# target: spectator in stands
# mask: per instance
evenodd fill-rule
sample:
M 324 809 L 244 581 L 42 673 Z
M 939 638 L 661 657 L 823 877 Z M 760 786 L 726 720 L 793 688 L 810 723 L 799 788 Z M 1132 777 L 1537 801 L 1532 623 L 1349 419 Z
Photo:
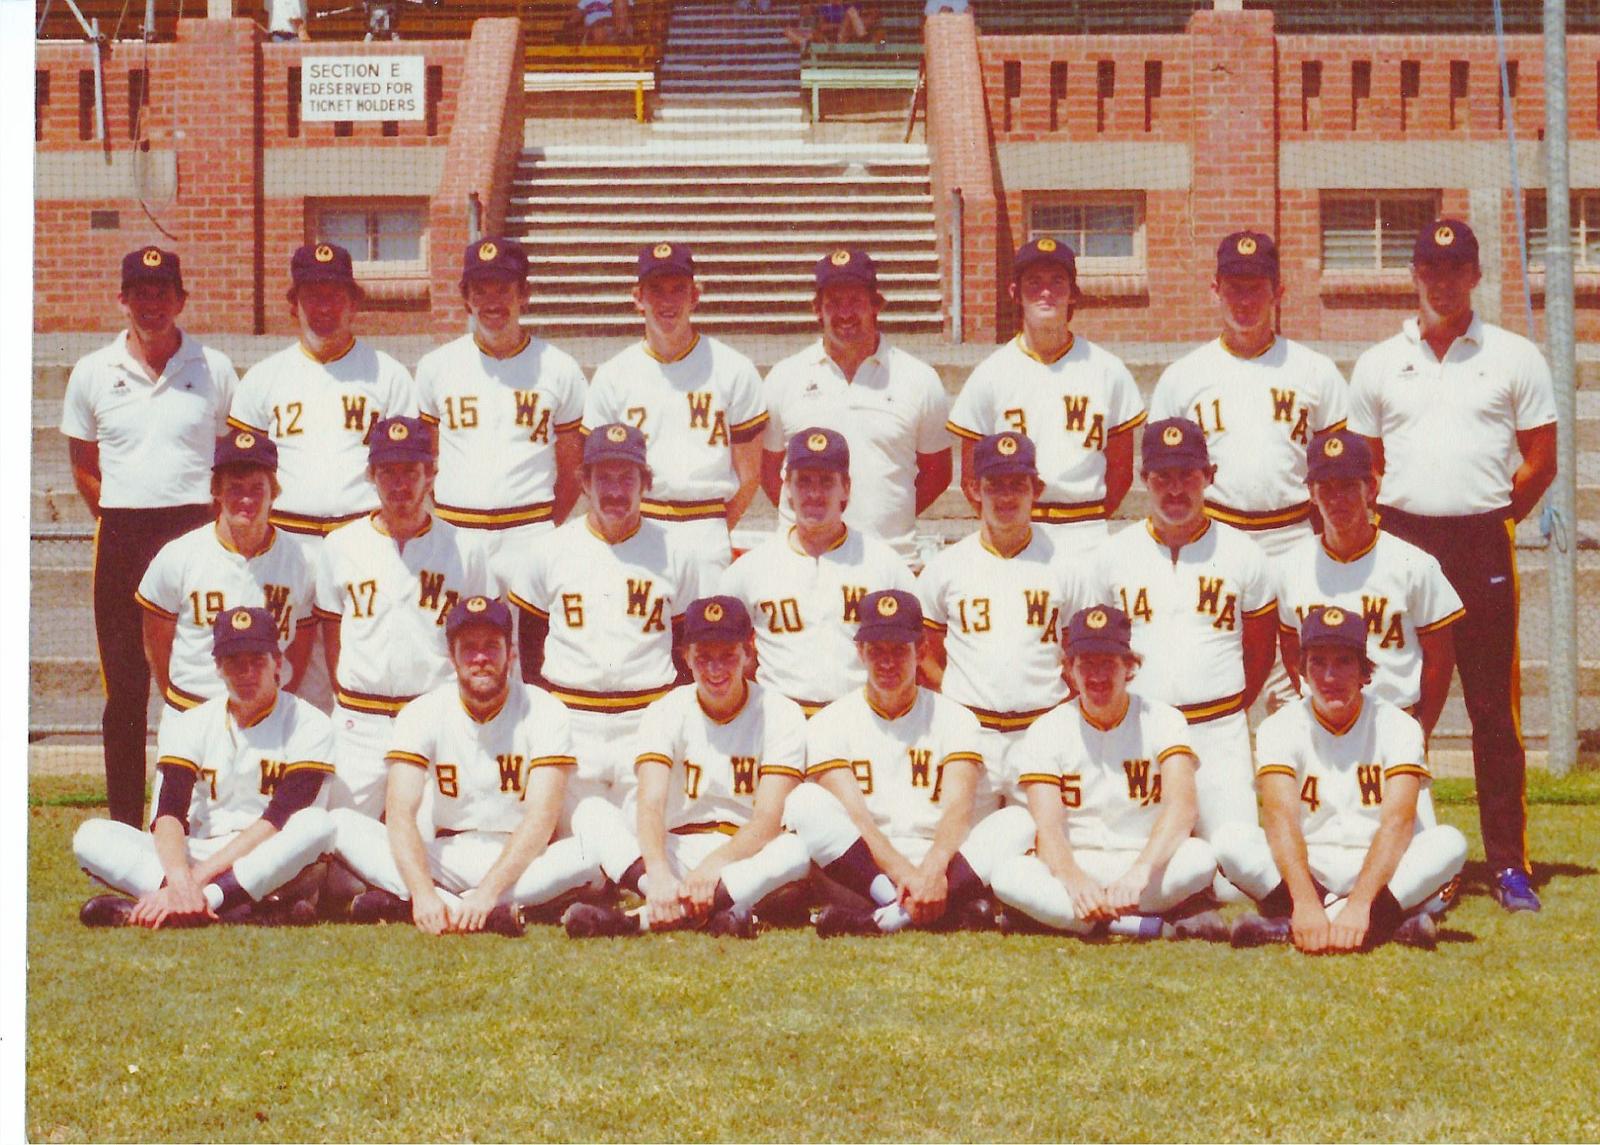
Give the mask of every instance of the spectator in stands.
M 275 42 L 309 39 L 306 4 L 305 0 L 267 0 L 267 31 L 268 39 Z
M 581 44 L 603 45 L 631 38 L 633 33 L 628 0 L 577 0 L 576 10 L 568 19 L 568 29 L 575 31 L 581 28 Z
M 961 14 L 969 11 L 969 5 L 968 0 L 927 0 L 924 9 L 924 18 L 932 16 L 941 12 L 947 12 L 955 14 Z
M 870 38 L 869 23 L 876 23 L 876 14 L 864 4 L 846 2 L 840 3 L 801 4 L 798 23 L 784 32 L 786 38 L 803 50 L 814 40 L 836 43 L 863 42 Z

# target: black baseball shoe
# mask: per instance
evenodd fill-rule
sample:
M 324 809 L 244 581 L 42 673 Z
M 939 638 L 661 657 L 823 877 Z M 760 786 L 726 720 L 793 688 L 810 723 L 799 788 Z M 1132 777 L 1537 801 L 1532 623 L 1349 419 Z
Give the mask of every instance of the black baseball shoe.
M 641 933 L 637 919 L 615 908 L 580 902 L 569 906 L 562 917 L 561 922 L 569 938 L 622 937 Z
M 80 910 L 79 919 L 84 926 L 98 928 L 129 926 L 129 919 L 137 904 L 133 900 L 120 895 L 98 895 L 87 900 Z
M 704 926 L 703 932 L 714 937 L 730 937 L 744 939 L 754 939 L 758 935 L 761 923 L 750 906 L 736 906 L 731 908 L 713 913 Z
M 412 903 L 383 889 L 372 889 L 357 895 L 350 905 L 350 921 L 357 924 L 406 923 L 412 921 Z
M 1269 918 L 1256 913 L 1248 913 L 1235 920 L 1230 935 L 1231 945 L 1235 947 L 1250 947 L 1290 942 L 1291 926 L 1289 918 Z
M 825 939 L 848 935 L 863 936 L 876 936 L 882 933 L 878 926 L 873 911 L 837 904 L 831 904 L 823 908 L 816 917 L 815 928 L 819 938 Z
M 502 903 L 495 906 L 486 917 L 483 931 L 511 938 L 523 937 L 525 928 L 520 908 L 513 904 Z
M 1435 949 L 1438 941 L 1438 927 L 1434 916 L 1425 912 L 1418 912 L 1407 917 L 1396 927 L 1390 940 L 1399 944 L 1427 950 Z

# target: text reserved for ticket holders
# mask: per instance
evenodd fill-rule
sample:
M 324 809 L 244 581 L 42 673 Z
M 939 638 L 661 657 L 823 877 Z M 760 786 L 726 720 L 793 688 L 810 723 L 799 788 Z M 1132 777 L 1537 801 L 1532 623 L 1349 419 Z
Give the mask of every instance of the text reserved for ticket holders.
M 346 57 L 334 56 L 306 56 L 301 63 L 301 118 L 305 121 L 418 120 L 425 119 L 425 56 Z

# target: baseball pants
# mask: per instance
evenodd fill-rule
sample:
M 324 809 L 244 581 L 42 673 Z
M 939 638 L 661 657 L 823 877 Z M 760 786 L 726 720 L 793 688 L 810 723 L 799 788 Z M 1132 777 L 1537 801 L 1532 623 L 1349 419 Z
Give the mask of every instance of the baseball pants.
M 1519 590 L 1514 547 L 1514 523 L 1507 512 L 1448 518 L 1422 517 L 1383 506 L 1380 527 L 1436 556 L 1465 608 L 1465 616 L 1453 626 L 1457 668 L 1472 729 L 1472 747 L 1481 828 L 1489 867 L 1495 872 L 1508 867 L 1528 870 L 1526 835 L 1526 759 L 1520 724 Z
M 93 599 L 95 629 L 106 701 L 102 718 L 102 738 L 110 818 L 138 829 L 143 820 L 146 767 L 147 720 L 151 675 L 143 653 L 142 611 L 134 596 L 149 563 L 166 543 L 214 518 L 214 508 L 209 504 L 156 508 L 103 508 L 94 536 Z
M 500 856 L 512 834 L 508 832 L 468 831 L 437 837 L 424 843 L 431 877 L 448 905 L 454 907 L 459 896 L 479 885 Z M 568 892 L 601 882 L 598 866 L 588 855 L 579 840 L 571 836 L 555 839 L 528 866 L 499 902 L 520 906 L 538 906 Z M 334 848 L 336 855 L 361 881 L 407 900 L 411 895 L 394 861 L 385 825 L 347 808 L 330 813 L 334 828 Z
M 637 754 L 635 737 L 643 715 L 643 709 L 613 713 L 600 713 L 569 709 L 572 742 L 577 761 L 576 770 L 568 779 L 558 833 L 574 833 L 573 816 L 578 805 L 586 799 L 598 797 L 620 808 L 628 805 L 636 784 L 634 765 Z
M 1047 531 L 1058 547 L 1062 547 L 1080 557 L 1090 556 L 1110 538 L 1108 523 L 1104 518 L 1070 522 L 1049 522 L 1038 519 L 1039 510 L 1036 506 L 1034 523 L 1037 528 Z
M 336 773 L 325 783 L 329 794 L 328 806 L 333 809 L 352 808 L 375 821 L 384 813 L 388 767 L 384 758 L 389 747 L 394 721 L 391 715 L 362 712 L 336 705 L 333 714 L 335 729 L 334 764 Z
M 1313 534 L 1309 520 L 1275 528 L 1247 532 L 1268 557 L 1268 563 L 1273 564 L 1293 547 Z M 1286 667 L 1279 655 L 1274 661 L 1261 692 L 1269 714 L 1298 697 L 1290 681 Z
M 94 878 L 125 894 L 140 898 L 159 889 L 165 879 L 152 834 L 111 819 L 92 819 L 82 824 L 74 836 L 73 849 L 79 866 Z M 256 901 L 291 881 L 334 844 L 334 825 L 327 811 L 309 807 L 292 815 L 281 829 L 235 861 L 231 869 L 241 889 Z M 236 832 L 205 838 L 188 839 L 189 858 L 196 863 L 216 853 L 236 837 Z
M 1421 830 L 1412 838 L 1387 887 L 1403 911 L 1410 911 L 1426 902 L 1462 871 L 1468 846 L 1461 832 L 1447 824 Z M 1263 829 L 1236 822 L 1227 826 L 1213 840 L 1218 862 L 1224 875 L 1262 906 L 1265 914 L 1273 904 L 1263 902 L 1284 884 Z M 1307 845 L 1308 862 L 1314 879 L 1324 891 L 1342 897 L 1351 893 L 1368 852 L 1368 847 L 1314 844 Z
M 735 906 L 754 905 L 784 886 L 806 877 L 810 868 L 810 856 L 803 842 L 794 834 L 782 832 L 751 857 L 730 863 L 721 870 L 720 878 Z M 635 833 L 621 809 L 602 797 L 586 799 L 573 813 L 574 831 L 588 853 L 596 855 L 605 874 L 614 882 L 620 882 L 630 867 L 642 857 Z M 729 841 L 729 836 L 718 833 L 679 835 L 668 833 L 665 848 L 674 872 L 680 879 Z
M 1224 824 L 1241 821 L 1253 826 L 1258 822 L 1253 757 L 1246 713 L 1239 712 L 1217 719 L 1188 725 L 1188 742 L 1200 763 L 1196 771 L 1196 791 L 1199 815 L 1194 834 L 1209 841 Z
M 642 515 L 666 526 L 671 543 L 694 555 L 699 564 L 700 582 L 709 594 L 723 571 L 729 567 L 733 559 L 729 527 L 725 516 L 685 520 L 652 513 L 647 506 Z

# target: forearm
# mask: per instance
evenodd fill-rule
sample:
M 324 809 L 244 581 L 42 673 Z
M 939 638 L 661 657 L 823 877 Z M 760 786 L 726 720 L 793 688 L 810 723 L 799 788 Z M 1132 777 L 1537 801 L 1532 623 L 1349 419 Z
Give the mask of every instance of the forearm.
M 308 620 L 298 625 L 294 636 L 285 652 L 285 657 L 289 667 L 289 678 L 285 686 L 285 690 L 297 693 L 299 685 L 303 681 L 312 650 L 317 641 L 317 621 Z
M 1267 813 L 1264 817 L 1264 826 L 1275 865 L 1288 888 L 1292 901 L 1297 904 L 1312 903 L 1321 906 L 1309 865 L 1306 845 L 1297 823 L 1290 821 L 1287 815 Z
M 950 484 L 951 474 L 948 459 L 944 466 L 919 467 L 915 480 L 915 495 L 916 511 L 919 516 L 931 506 Z
M 1375 834 L 1348 899 L 1353 904 L 1369 906 L 1391 879 L 1410 842 L 1415 826 L 1413 817 L 1384 818 Z
M 761 485 L 761 454 L 759 442 L 754 441 L 735 445 L 732 449 L 734 469 L 740 484 L 726 503 L 726 518 L 729 529 L 734 528 L 748 509 Z
M 156 852 L 168 885 L 176 887 L 195 885 L 188 849 L 186 833 L 177 820 L 166 815 L 157 818 L 152 830 Z
M 1425 662 L 1422 673 L 1419 698 L 1415 707 L 1415 717 L 1422 728 L 1425 737 L 1430 736 L 1437 723 L 1447 699 L 1453 674 L 1454 665 L 1453 658 L 1441 665 Z
M 660 806 L 648 805 L 641 799 L 638 807 L 637 830 L 640 852 L 648 872 L 669 872 L 671 867 L 666 848 L 666 830 L 664 820 L 664 809 Z
M 170 688 L 170 660 L 174 634 L 174 623 L 147 613 L 143 618 L 142 639 L 145 658 L 160 695 L 165 696 Z
M 479 888 L 490 900 L 497 901 L 510 889 L 529 867 L 547 848 L 559 817 L 561 802 L 558 798 L 553 805 L 546 806 L 533 816 L 525 816 L 511 836 L 494 863 L 480 881 Z
M 1513 475 L 1511 495 L 1511 511 L 1514 519 L 1520 521 L 1526 518 L 1537 505 L 1552 483 L 1555 475 L 1555 465 L 1544 465 L 1536 458 L 1525 459 Z
M 425 847 L 415 822 L 415 807 L 409 816 L 389 816 L 387 822 L 387 830 L 392 854 L 397 868 L 414 902 L 436 893 L 428 865 Z
M 229 868 L 240 858 L 249 853 L 266 840 L 277 833 L 277 829 L 263 818 L 252 824 L 239 833 L 219 851 L 200 862 L 193 868 L 193 876 L 197 884 L 204 885 Z
M 329 620 L 320 625 L 323 631 L 323 642 L 330 680 L 337 682 L 338 667 L 341 646 L 340 635 L 340 620 Z
M 1178 848 L 1192 833 L 1196 818 L 1194 804 L 1182 806 L 1175 802 L 1167 804 L 1162 814 L 1158 819 L 1145 846 L 1138 855 L 1134 864 L 1152 870 L 1161 867 L 1170 860 Z
M 970 801 L 964 806 L 957 804 L 948 809 L 937 824 L 932 845 L 925 856 L 921 865 L 925 870 L 944 871 L 970 833 L 971 822 Z
M 1070 844 L 1063 830 L 1040 828 L 1037 835 L 1037 856 L 1057 881 L 1064 883 L 1081 872 Z

